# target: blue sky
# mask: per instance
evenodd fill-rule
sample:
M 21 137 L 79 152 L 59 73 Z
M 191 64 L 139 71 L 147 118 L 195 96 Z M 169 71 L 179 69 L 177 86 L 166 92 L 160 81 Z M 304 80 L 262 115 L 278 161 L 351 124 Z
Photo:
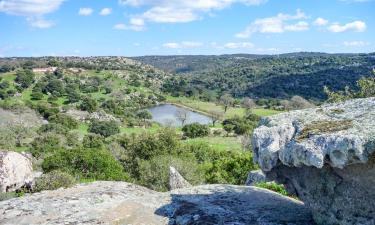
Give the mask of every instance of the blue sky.
M 145 55 L 199 54 L 221 54 L 236 53 L 275 54 L 300 51 L 329 52 L 375 52 L 375 0 L 369 0 L 0 0 L 0 57 L 15 56 L 56 56 L 75 55 L 79 56 L 112 55 L 132 56 Z

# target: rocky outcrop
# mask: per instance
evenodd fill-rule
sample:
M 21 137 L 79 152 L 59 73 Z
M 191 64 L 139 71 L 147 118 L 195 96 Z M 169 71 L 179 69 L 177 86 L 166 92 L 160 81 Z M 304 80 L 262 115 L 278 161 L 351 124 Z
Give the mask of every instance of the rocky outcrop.
M 178 189 L 191 187 L 191 184 L 182 177 L 181 175 L 174 167 L 170 166 L 169 169 L 169 190 L 173 190 Z
M 162 193 L 157 192 L 132 184 L 121 182 L 94 182 L 94 183 L 78 185 L 72 188 L 52 191 L 46 191 L 15 199 L 0 202 L 0 224 L 6 225 L 61 224 L 151 224 L 155 225 L 159 224 L 182 225 L 192 224 L 265 225 L 313 225 L 312 218 L 310 213 L 301 202 L 295 200 L 264 189 L 253 187 L 226 185 L 211 185 L 199 186 Z
M 255 130 L 253 135 L 254 159 L 269 178 L 285 184 L 289 191 L 295 194 L 312 210 L 315 220 L 320 224 L 337 224 L 344 225 L 361 224 L 375 225 L 375 219 L 375 97 L 365 99 L 357 99 L 335 104 L 326 105 L 316 108 L 289 112 L 262 119 L 260 127 Z
M 26 185 L 31 185 L 34 178 L 34 176 L 32 168 L 32 164 L 30 160 L 21 154 L 15 152 L 5 151 L 0 151 L 0 192 L 8 192 L 17 190 L 22 187 Z
M 263 170 L 257 170 L 253 171 L 250 171 L 248 174 L 248 176 L 245 185 L 250 186 L 252 186 L 256 184 L 256 183 L 265 182 L 267 181 L 266 175 L 261 171 Z

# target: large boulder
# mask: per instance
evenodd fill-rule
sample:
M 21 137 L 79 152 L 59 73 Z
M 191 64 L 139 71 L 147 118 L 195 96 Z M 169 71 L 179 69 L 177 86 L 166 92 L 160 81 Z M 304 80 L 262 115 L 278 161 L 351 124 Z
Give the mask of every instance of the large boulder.
M 249 186 L 253 186 L 258 183 L 267 182 L 267 180 L 266 176 L 263 172 L 262 170 L 253 170 L 255 171 L 250 171 L 248 174 L 247 181 L 246 179 L 245 185 Z
M 328 104 L 321 107 L 289 112 L 262 119 L 260 126 L 254 131 L 252 143 L 254 150 L 254 160 L 258 163 L 269 179 L 275 180 L 286 185 L 288 190 L 299 197 L 313 212 L 315 220 L 320 224 L 331 225 L 335 224 L 346 225 L 359 224 L 375 225 L 375 160 L 374 156 L 375 148 L 375 97 L 366 99 L 357 99 L 335 104 Z
M 170 166 L 169 169 L 169 190 L 172 190 L 184 188 L 191 187 L 191 184 L 182 177 L 182 176 L 174 167 Z
M 226 185 L 207 185 L 175 190 L 170 192 L 160 193 L 136 185 L 123 182 L 94 182 L 94 183 L 78 185 L 72 188 L 52 191 L 45 191 L 27 196 L 0 202 L 0 224 L 6 225 L 61 224 L 151 224 L 155 225 L 159 224 L 182 225 L 192 224 L 263 225 L 313 225 L 311 214 L 301 202 L 264 189 L 253 187 Z
M 32 183 L 34 176 L 31 162 L 28 158 L 23 155 L 19 153 L 8 151 L 0 151 L 0 192 L 8 192 L 17 190 Z

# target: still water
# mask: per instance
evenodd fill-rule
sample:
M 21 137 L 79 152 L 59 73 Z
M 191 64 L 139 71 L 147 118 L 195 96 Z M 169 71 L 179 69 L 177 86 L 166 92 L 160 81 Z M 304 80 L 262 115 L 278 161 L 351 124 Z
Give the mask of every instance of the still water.
M 204 124 L 208 124 L 212 123 L 212 121 L 210 117 L 191 111 L 174 105 L 168 104 L 162 104 L 164 105 L 159 105 L 148 109 L 151 113 L 153 118 L 151 120 L 159 123 L 165 126 L 181 126 L 181 122 L 176 118 L 176 114 L 178 110 L 183 110 L 187 111 L 188 115 L 187 118 L 188 118 L 185 124 L 196 123 Z

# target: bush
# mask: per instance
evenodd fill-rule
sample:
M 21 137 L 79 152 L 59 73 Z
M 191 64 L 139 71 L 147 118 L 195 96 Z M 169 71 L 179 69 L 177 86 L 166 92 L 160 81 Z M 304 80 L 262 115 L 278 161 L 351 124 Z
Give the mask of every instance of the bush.
M 157 156 L 152 159 L 148 161 L 140 161 L 140 175 L 136 182 L 151 189 L 157 191 L 168 191 L 169 183 L 169 167 L 172 166 L 176 168 L 187 181 L 193 185 L 197 185 L 203 183 L 204 179 L 204 175 L 203 171 L 199 169 L 199 165 L 195 161 L 194 157 L 180 157 L 174 156 L 165 155 L 161 156 Z
M 42 166 L 44 172 L 50 172 L 56 170 L 60 170 L 67 173 L 71 174 L 80 179 L 112 180 L 119 181 L 126 181 L 130 178 L 124 171 L 120 163 L 106 150 L 90 149 L 76 148 L 78 149 L 70 149 L 72 150 L 63 149 L 56 152 L 52 155 L 48 157 L 43 161 Z
M 259 182 L 261 183 L 256 183 L 255 186 L 258 187 L 270 190 L 278 193 L 285 196 L 289 196 L 289 195 L 284 186 L 280 184 L 278 184 L 274 182 Z
M 194 138 L 208 136 L 209 132 L 209 128 L 207 125 L 203 125 L 198 123 L 193 123 L 191 124 L 185 125 L 182 129 L 183 133 L 184 131 L 184 136 L 186 136 L 190 138 Z
M 211 163 L 207 163 L 205 168 L 206 176 L 206 182 L 211 183 L 221 183 L 230 184 L 243 185 L 245 182 L 249 171 L 256 169 L 256 167 L 253 163 L 252 156 L 250 152 L 230 152 L 227 156 L 220 159 L 216 160 Z
M 36 179 L 35 184 L 35 188 L 33 188 L 33 192 L 39 192 L 45 190 L 55 190 L 59 188 L 67 188 L 73 186 L 76 182 L 75 178 L 69 174 L 65 172 L 63 172 L 56 170 L 57 171 L 52 171 L 46 174 L 44 174 L 40 177 Z
M 93 134 L 88 134 L 84 136 L 83 141 L 83 147 L 88 148 L 98 149 L 102 149 L 104 146 L 104 141 L 102 136 L 101 135 Z
M 52 133 L 47 133 L 47 134 L 37 137 L 31 142 L 31 147 L 30 151 L 34 157 L 38 157 L 37 158 L 49 153 L 50 154 L 62 148 L 63 144 L 63 137 L 60 135 Z
M 53 133 L 66 135 L 68 132 L 70 130 L 66 127 L 60 124 L 52 123 L 47 123 L 49 124 L 44 124 L 38 129 L 38 133 L 40 134 L 45 133 Z
M 105 137 L 108 137 L 115 134 L 118 134 L 120 131 L 118 124 L 114 121 L 105 121 L 93 120 L 90 125 L 89 128 L 89 132 L 101 135 Z
M 81 110 L 90 112 L 91 113 L 97 110 L 98 105 L 97 101 L 89 97 L 84 97 L 86 98 L 83 98 L 81 103 L 79 107 Z
M 49 117 L 49 120 L 50 122 L 60 124 L 69 129 L 77 129 L 78 127 L 78 121 L 72 118 L 71 116 L 64 114 L 59 113 L 59 114 L 54 115 Z
M 17 71 L 16 76 L 15 82 L 19 85 L 20 90 L 23 90 L 29 87 L 34 81 L 35 75 L 31 70 L 25 69 L 26 70 L 21 70 Z

